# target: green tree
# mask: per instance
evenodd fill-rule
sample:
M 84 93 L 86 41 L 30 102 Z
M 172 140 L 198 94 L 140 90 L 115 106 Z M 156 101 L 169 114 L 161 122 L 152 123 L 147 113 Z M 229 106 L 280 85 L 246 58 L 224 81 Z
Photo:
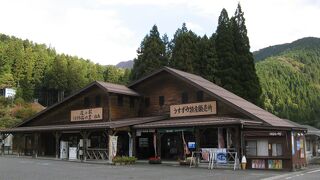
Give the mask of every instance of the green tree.
M 255 68 L 253 55 L 250 51 L 250 46 L 249 39 L 247 35 L 247 27 L 246 29 L 244 14 L 239 3 L 236 10 L 234 17 L 231 18 L 231 25 L 233 36 L 233 46 L 235 50 L 235 65 L 236 63 L 235 69 L 239 74 L 237 80 L 237 84 L 241 86 L 241 91 L 237 91 L 238 95 L 254 103 L 258 104 L 261 93 L 261 89 L 258 77 Z
M 239 95 L 243 91 L 241 86 L 238 82 L 237 78 L 241 75 L 237 68 L 238 62 L 236 61 L 235 52 L 233 41 L 232 29 L 230 25 L 230 20 L 227 11 L 223 8 L 219 17 L 217 29 L 215 39 L 216 50 L 218 59 L 217 64 L 217 70 L 215 76 L 215 82 L 219 85 L 234 93 Z
M 172 41 L 171 47 L 172 49 L 172 54 L 170 62 L 170 66 L 178 69 L 192 73 L 200 73 L 195 69 L 197 69 L 197 65 L 199 61 L 199 49 L 200 39 L 202 39 L 195 34 L 195 33 L 190 30 L 188 30 L 185 23 L 183 23 L 182 28 L 177 30 Z
M 136 80 L 154 71 L 155 70 L 167 65 L 168 60 L 166 54 L 166 47 L 163 41 L 160 37 L 160 34 L 156 25 L 154 25 L 151 30 L 149 34 L 145 36 L 138 50 L 137 51 L 137 58 L 134 59 L 134 65 L 131 74 L 131 80 Z

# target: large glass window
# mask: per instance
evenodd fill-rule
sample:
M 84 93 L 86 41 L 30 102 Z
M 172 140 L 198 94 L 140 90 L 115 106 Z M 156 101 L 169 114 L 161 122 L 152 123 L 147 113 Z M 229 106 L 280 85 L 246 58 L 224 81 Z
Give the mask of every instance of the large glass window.
M 282 156 L 283 154 L 282 150 L 282 146 L 283 145 L 274 143 L 273 145 L 272 143 L 272 156 Z
M 268 156 L 269 152 L 268 154 L 268 141 L 266 140 L 249 140 L 248 142 L 247 140 L 246 153 L 249 156 Z
M 248 156 L 257 156 L 257 141 L 253 140 L 254 141 L 247 141 L 246 152 Z
M 257 143 L 257 156 L 268 156 L 268 141 L 266 140 L 258 140 Z

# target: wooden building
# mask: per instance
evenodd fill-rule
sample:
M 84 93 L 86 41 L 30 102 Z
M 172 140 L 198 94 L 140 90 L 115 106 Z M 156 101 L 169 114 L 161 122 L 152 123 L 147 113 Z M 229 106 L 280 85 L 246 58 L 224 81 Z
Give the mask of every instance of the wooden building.
M 306 165 L 305 148 L 305 137 L 306 129 L 299 127 L 268 112 L 199 76 L 171 68 L 165 67 L 127 86 L 101 82 L 94 82 L 73 95 L 35 115 L 13 128 L 0 131 L 4 135 L 10 133 L 14 134 L 15 139 L 14 143 L 16 152 L 21 154 L 37 156 L 52 156 L 61 157 L 61 142 L 68 142 L 69 146 L 77 148 L 78 152 L 77 156 L 85 160 L 92 159 L 110 159 L 112 154 L 108 144 L 112 142 L 111 137 L 117 137 L 117 155 L 133 155 L 141 159 L 147 159 L 154 156 L 159 156 L 165 160 L 172 160 L 183 159 L 190 155 L 192 151 L 199 151 L 210 148 L 224 149 L 236 152 L 241 157 L 245 155 L 248 163 L 247 168 L 266 169 L 279 169 L 292 170 Z

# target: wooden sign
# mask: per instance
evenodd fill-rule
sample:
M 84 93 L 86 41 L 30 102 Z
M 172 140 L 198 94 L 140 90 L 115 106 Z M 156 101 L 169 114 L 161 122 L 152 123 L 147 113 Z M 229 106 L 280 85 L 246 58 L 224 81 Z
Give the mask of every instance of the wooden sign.
M 96 120 L 101 120 L 103 118 L 102 115 L 102 108 L 93 108 L 91 109 L 87 109 L 77 110 L 71 111 L 71 121 L 79 121 Z
M 216 101 L 212 101 L 208 102 L 204 102 L 198 103 L 186 104 L 174 105 L 170 106 L 170 117 L 177 117 L 192 116 L 207 115 L 216 114 Z

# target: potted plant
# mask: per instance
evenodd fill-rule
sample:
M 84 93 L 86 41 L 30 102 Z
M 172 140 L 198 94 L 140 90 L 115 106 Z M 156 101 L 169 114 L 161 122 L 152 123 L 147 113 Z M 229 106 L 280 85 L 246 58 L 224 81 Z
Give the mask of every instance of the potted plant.
M 187 157 L 186 159 L 182 160 L 178 160 L 180 165 L 190 165 L 191 159 L 193 157 Z
M 161 164 L 161 158 L 158 156 L 154 157 L 150 157 L 149 160 L 149 164 Z

